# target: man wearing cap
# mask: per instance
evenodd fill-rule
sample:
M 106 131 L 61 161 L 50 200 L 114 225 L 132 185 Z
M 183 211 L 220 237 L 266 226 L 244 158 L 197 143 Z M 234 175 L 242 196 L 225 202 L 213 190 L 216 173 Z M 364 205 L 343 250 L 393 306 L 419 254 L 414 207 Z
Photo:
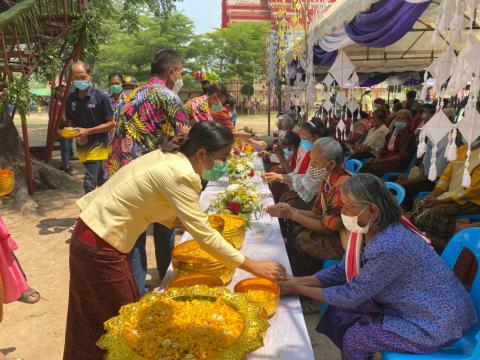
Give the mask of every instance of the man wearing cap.
M 134 76 L 130 75 L 126 75 L 124 79 L 123 86 L 124 93 L 127 97 L 132 93 L 134 89 L 138 87 L 138 83 L 136 78 Z

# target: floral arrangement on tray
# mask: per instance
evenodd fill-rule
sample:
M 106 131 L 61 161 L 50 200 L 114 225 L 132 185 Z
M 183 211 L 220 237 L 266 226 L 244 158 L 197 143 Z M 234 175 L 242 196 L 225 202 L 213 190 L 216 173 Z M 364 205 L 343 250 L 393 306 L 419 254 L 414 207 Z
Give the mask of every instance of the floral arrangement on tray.
M 248 301 L 244 295 L 236 294 L 224 288 L 210 288 L 204 285 L 198 285 L 193 287 L 173 288 L 160 293 L 150 293 L 143 297 L 139 302 L 122 306 L 119 315 L 107 321 L 104 325 L 107 332 L 98 342 L 98 346 L 108 351 L 105 360 L 181 360 L 185 359 L 194 360 L 208 359 L 215 360 L 238 360 L 246 358 L 246 353 L 257 349 L 263 346 L 263 337 L 269 325 L 266 319 L 262 308 Z
M 252 213 L 257 219 L 261 216 L 263 209 L 261 203 L 261 197 L 258 193 L 254 185 L 244 182 L 240 183 L 235 183 L 230 185 L 222 192 L 218 194 L 217 198 L 210 203 L 208 211 L 212 213 L 223 214 L 231 214 L 241 216 L 248 226 Z
M 251 154 L 242 153 L 238 155 L 230 157 L 227 164 L 228 166 L 228 174 L 230 183 L 233 183 L 251 178 L 255 175 L 255 169 L 253 161 L 253 155 Z

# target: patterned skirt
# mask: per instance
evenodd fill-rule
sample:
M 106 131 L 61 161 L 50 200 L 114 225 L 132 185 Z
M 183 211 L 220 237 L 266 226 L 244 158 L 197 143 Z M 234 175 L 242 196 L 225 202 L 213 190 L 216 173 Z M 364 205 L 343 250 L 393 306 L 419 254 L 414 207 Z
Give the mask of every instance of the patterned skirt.
M 480 206 L 470 203 L 463 205 L 456 203 L 435 205 L 435 206 L 428 208 L 424 207 L 421 200 L 414 205 L 414 209 L 412 213 L 412 220 L 417 227 L 428 234 L 435 249 L 439 252 L 443 251 L 448 242 L 454 234 L 456 225 L 456 216 L 460 214 L 471 214 L 480 212 Z
M 112 317 L 117 316 L 121 306 L 134 302 L 138 300 L 138 292 L 127 256 L 114 249 L 89 229 L 80 218 L 72 235 L 70 247 L 70 276 L 69 297 L 64 355 L 63 360 L 103 360 L 105 353 L 95 344 L 104 333 L 103 323 Z

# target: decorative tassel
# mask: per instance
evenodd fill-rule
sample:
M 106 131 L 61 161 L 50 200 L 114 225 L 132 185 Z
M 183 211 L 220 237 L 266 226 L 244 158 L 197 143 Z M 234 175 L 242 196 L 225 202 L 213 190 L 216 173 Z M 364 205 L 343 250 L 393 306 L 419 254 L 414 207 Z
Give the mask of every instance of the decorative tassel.
M 471 152 L 470 145 L 469 143 L 466 157 L 465 166 L 463 175 L 462 186 L 465 188 L 469 188 L 471 184 L 471 177 L 469 171 L 469 160 Z
M 451 140 L 449 145 L 448 148 L 447 160 L 451 162 L 456 160 L 457 156 L 457 148 L 456 143 L 457 129 L 455 128 L 451 134 Z
M 426 140 L 424 130 L 423 132 L 423 128 L 420 132 L 419 137 L 419 144 L 417 150 L 417 158 L 421 158 L 425 153 L 426 149 Z
M 436 180 L 437 176 L 436 162 L 437 144 L 434 144 L 432 151 L 431 160 L 429 171 L 428 178 L 432 182 Z

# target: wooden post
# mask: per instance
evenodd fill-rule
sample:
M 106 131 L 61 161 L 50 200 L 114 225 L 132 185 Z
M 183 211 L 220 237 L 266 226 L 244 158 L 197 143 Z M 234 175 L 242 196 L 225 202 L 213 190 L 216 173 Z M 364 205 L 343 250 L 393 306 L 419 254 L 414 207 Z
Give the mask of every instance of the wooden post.
M 26 118 L 26 114 L 20 112 L 22 130 L 23 144 L 25 159 L 25 165 L 27 185 L 29 195 L 33 195 L 34 191 L 33 184 L 32 165 L 30 152 L 29 145 L 28 134 L 28 130 Z

